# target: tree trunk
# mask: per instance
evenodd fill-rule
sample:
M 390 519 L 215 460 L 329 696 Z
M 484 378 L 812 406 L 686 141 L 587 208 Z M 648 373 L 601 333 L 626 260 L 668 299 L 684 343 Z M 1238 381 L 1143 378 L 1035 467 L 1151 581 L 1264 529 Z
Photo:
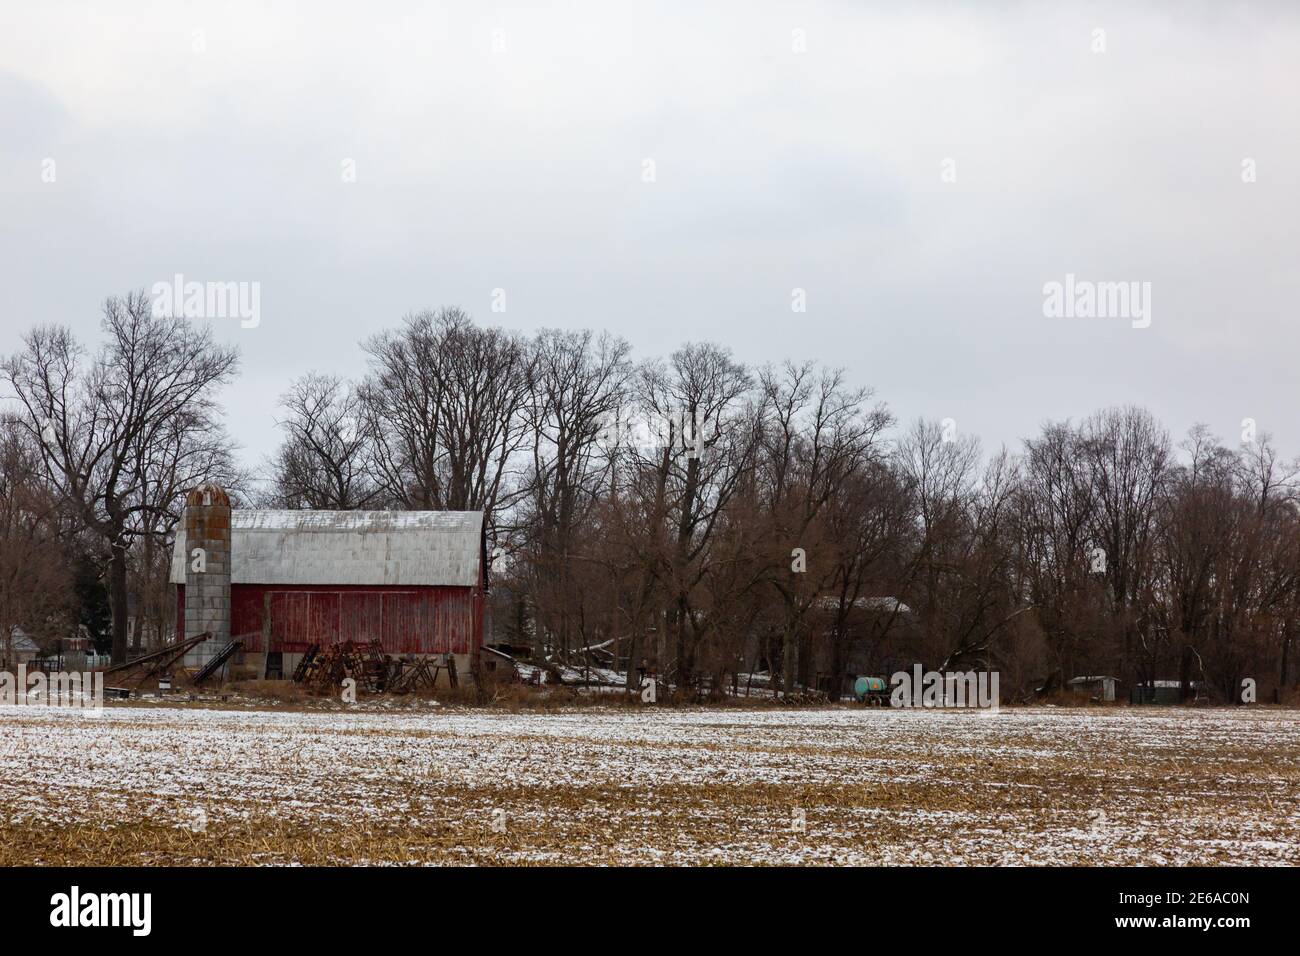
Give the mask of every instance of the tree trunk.
M 1289 622 L 1285 628 L 1281 652 L 1279 679 L 1279 689 L 1284 689 L 1288 686 L 1290 654 L 1293 638 L 1293 631 Z
M 127 542 L 124 534 L 119 534 L 112 541 L 110 547 L 109 580 L 109 592 L 112 616 L 112 660 L 114 664 L 125 663 L 127 658 L 128 624 Z
M 1191 676 L 1192 652 L 1190 645 L 1184 644 L 1181 656 L 1180 667 L 1180 692 L 1179 696 L 1180 702 L 1185 702 L 1191 698 Z
M 688 659 L 687 644 L 687 603 L 685 595 L 679 593 L 674 614 L 676 623 L 677 663 L 678 686 L 685 689 L 690 685 L 692 676 L 692 662 Z
M 812 666 L 812 656 L 813 652 L 811 635 L 804 629 L 800 629 L 797 645 L 798 661 L 798 676 L 799 684 L 806 690 L 810 688 L 815 689 L 815 677 Z
M 137 657 L 142 652 L 144 623 L 153 590 L 154 556 L 153 536 L 151 532 L 144 536 L 142 565 L 143 571 L 139 578 L 137 598 L 138 602 L 136 615 L 131 637 L 132 641 L 132 651 Z
M 845 659 L 846 655 L 844 628 L 842 623 L 836 625 L 833 632 L 831 685 L 829 692 L 829 700 L 836 703 L 841 699 L 844 673 L 846 665 Z
M 638 675 L 637 669 L 640 665 L 638 655 L 640 648 L 640 641 L 638 627 L 634 624 L 628 639 L 627 670 L 626 668 L 625 683 L 626 689 L 630 692 L 639 690 Z M 617 656 L 617 644 L 615 644 L 616 654 Z
M 789 696 L 793 693 L 797 666 L 797 650 L 795 636 L 795 629 L 792 624 L 787 623 L 783 636 L 783 660 L 782 664 L 783 678 L 783 692 L 785 696 Z

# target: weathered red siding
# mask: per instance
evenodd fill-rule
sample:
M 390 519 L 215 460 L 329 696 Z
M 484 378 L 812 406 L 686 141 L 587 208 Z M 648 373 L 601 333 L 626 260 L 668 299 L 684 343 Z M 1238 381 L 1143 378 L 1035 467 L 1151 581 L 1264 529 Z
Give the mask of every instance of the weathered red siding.
M 244 651 L 300 653 L 313 643 L 323 645 L 347 640 L 362 641 L 379 640 L 386 654 L 475 653 L 481 645 L 483 604 L 481 589 L 462 587 L 405 587 L 248 585 L 234 584 L 231 588 L 231 636 L 244 640 Z M 269 647 L 264 647 L 263 627 L 268 594 L 271 619 Z M 184 585 L 178 586 L 178 600 L 183 607 Z

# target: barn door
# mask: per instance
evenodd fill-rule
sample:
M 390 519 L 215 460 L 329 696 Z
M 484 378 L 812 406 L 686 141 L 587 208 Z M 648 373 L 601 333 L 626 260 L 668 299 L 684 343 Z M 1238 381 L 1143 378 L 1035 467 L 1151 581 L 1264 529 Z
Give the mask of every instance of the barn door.
M 274 591 L 268 593 L 270 614 L 270 641 L 269 652 L 304 653 L 313 643 L 324 647 L 338 642 L 340 626 L 340 596 L 338 592 Z

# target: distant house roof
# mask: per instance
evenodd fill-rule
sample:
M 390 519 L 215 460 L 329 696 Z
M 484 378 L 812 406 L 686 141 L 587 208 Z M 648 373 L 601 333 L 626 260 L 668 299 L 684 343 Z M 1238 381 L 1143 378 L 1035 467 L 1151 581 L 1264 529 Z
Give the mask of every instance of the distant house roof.
M 11 630 L 11 640 L 10 644 L 13 652 L 18 653 L 40 653 L 40 649 L 33 639 L 26 634 L 21 628 L 14 626 Z
M 901 615 L 908 615 L 912 614 L 912 609 L 898 598 L 889 596 L 873 596 L 869 597 L 860 597 L 851 602 L 854 609 L 880 611 L 891 613 L 897 612 Z M 839 607 L 839 599 L 831 594 L 818 599 L 818 606 L 826 610 L 833 610 Z
M 413 511 L 319 511 L 235 509 L 231 513 L 231 584 L 426 586 L 475 586 L 481 578 L 483 512 Z M 171 582 L 184 584 L 187 553 L 183 520 L 179 525 L 173 553 Z

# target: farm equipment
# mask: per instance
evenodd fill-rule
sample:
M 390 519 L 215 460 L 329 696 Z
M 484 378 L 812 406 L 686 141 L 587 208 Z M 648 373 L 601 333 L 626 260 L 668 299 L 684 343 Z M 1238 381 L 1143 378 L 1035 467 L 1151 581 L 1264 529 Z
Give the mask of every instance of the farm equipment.
M 407 656 L 391 663 L 388 685 L 389 693 L 404 694 L 424 688 L 432 689 L 436 681 L 436 674 L 431 670 L 429 661 L 424 658 L 415 658 Z
M 384 654 L 380 641 L 358 642 L 346 641 L 341 643 L 322 646 L 318 644 L 309 645 L 294 671 L 292 681 L 322 691 L 338 687 L 347 677 L 356 680 L 358 690 L 368 693 L 404 694 L 423 690 L 432 691 L 445 671 L 447 684 L 454 688 L 460 686 L 454 655 L 449 653 L 432 656 L 405 655 L 399 658 Z
M 303 656 L 296 667 L 292 677 L 293 682 L 298 683 L 303 683 L 308 675 L 311 671 L 320 649 L 319 644 L 312 644 L 307 649 Z
M 422 657 L 415 658 L 408 656 L 391 662 L 387 685 L 388 692 L 401 694 L 423 689 L 433 691 L 436 687 L 439 674 L 446 669 L 449 685 L 454 688 L 459 686 L 454 656 L 449 653 L 436 658 Z
M 328 646 L 319 652 L 313 644 L 295 671 L 294 680 L 323 690 L 340 686 L 349 677 L 355 680 L 359 689 L 372 693 L 385 691 L 388 680 L 389 665 L 379 641 L 364 643 L 348 641 Z
M 854 693 L 858 700 L 868 706 L 886 706 L 889 702 L 889 692 L 887 682 L 882 678 L 859 676 L 854 683 Z
M 242 639 L 234 639 L 225 644 L 216 655 L 207 662 L 191 679 L 191 685 L 196 686 L 204 682 L 226 664 L 243 645 Z
M 122 686 L 138 688 L 151 678 L 169 679 L 172 666 L 182 659 L 186 652 L 201 643 L 210 639 L 212 635 L 208 631 L 191 638 L 169 644 L 158 650 L 122 664 L 115 665 L 105 669 L 104 673 L 106 678 L 111 675 L 122 682 Z

